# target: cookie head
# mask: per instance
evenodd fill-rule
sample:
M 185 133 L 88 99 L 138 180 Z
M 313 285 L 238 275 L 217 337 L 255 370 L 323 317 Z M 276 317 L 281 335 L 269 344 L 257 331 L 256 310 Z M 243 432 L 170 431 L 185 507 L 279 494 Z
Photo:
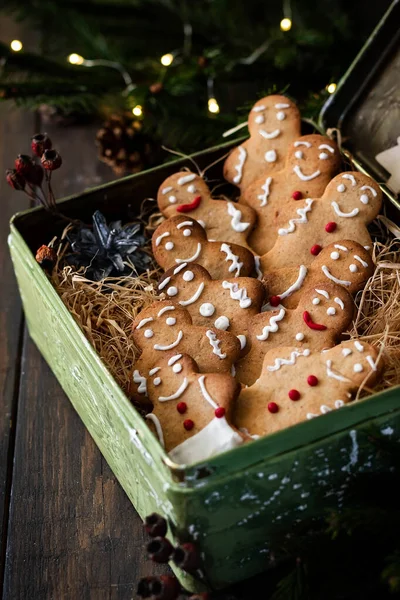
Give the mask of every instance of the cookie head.
M 159 208 L 162 212 L 171 207 L 175 207 L 175 215 L 183 214 L 198 207 L 210 195 L 208 187 L 204 180 L 198 175 L 191 173 L 182 171 L 174 174 L 166 179 L 160 187 L 158 193 L 157 200 Z M 171 208 L 168 213 L 171 214 Z
M 321 357 L 326 365 L 326 374 L 330 379 L 344 383 L 348 382 L 355 390 L 363 383 L 372 386 L 379 378 L 383 369 L 383 361 L 378 359 L 378 351 L 375 347 L 358 340 L 353 340 L 344 342 L 325 353 L 321 352 Z
M 330 283 L 325 283 L 322 281 L 305 290 L 301 298 L 301 303 L 297 310 L 301 311 L 303 320 L 307 327 L 313 330 L 320 331 L 343 331 L 347 326 L 351 320 L 354 306 L 352 298 L 348 292 L 341 286 Z
M 348 240 L 342 240 L 338 242 L 331 244 L 322 250 L 313 264 L 321 280 L 325 279 L 339 285 L 345 286 L 348 291 L 353 294 L 361 288 L 364 282 L 368 280 L 372 275 L 374 271 L 374 264 L 371 256 L 368 250 L 356 242 Z
M 333 178 L 327 187 L 324 195 L 324 199 L 331 204 L 334 221 L 339 218 L 358 219 L 366 223 L 372 221 L 377 215 L 381 207 L 382 199 L 382 194 L 380 188 L 372 179 L 367 176 L 357 172 L 341 173 Z
M 288 150 L 287 167 L 299 181 L 310 181 L 318 178 L 323 174 L 330 178 L 339 170 L 341 162 L 339 150 L 335 142 L 328 138 L 317 134 L 303 136 L 291 144 Z
M 169 352 L 158 364 L 158 365 L 149 371 L 148 385 L 150 396 L 156 399 L 160 402 L 166 402 L 169 400 L 175 400 L 179 403 L 179 398 L 184 395 L 185 391 L 189 385 L 189 375 L 198 372 L 198 368 L 196 363 L 192 358 L 185 354 Z
M 167 291 L 172 285 L 177 291 L 174 297 L 174 301 L 185 307 L 192 304 L 202 297 L 205 286 L 205 282 L 211 280 L 211 276 L 209 275 L 208 271 L 198 264 L 183 263 L 175 267 L 173 267 L 167 270 L 159 282 L 158 289 L 161 292 L 167 293 Z M 163 284 L 167 278 L 168 280 L 167 284 Z
M 187 262 L 194 262 L 199 256 L 203 246 L 207 241 L 207 237 L 203 227 L 194 220 L 183 216 L 179 216 L 164 220 L 155 231 L 152 238 L 152 243 L 153 253 L 157 261 L 161 264 L 174 262 L 177 265 Z
M 300 114 L 298 109 L 294 103 L 286 97 L 278 95 L 272 95 L 261 99 L 254 105 L 250 112 L 248 119 L 248 126 L 250 135 L 266 140 L 271 140 L 278 138 L 287 133 L 292 134 L 294 128 L 298 127 L 300 122 Z
M 161 301 L 153 304 L 149 307 L 140 312 L 134 321 L 133 326 L 133 337 L 136 345 L 142 349 L 163 350 L 168 351 L 178 346 L 183 336 L 183 327 L 193 324 L 191 318 L 187 311 L 168 301 Z

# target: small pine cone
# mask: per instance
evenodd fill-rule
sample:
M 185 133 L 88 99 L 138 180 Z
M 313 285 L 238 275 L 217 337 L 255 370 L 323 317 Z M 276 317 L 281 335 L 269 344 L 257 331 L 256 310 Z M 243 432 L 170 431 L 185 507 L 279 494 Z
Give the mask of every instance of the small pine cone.
M 46 245 L 42 245 L 37 251 L 35 257 L 37 262 L 45 269 L 51 271 L 55 264 L 57 259 L 57 255 L 54 249 Z
M 22 191 L 25 189 L 25 185 L 26 183 L 24 177 L 14 169 L 8 169 L 6 172 L 6 179 L 8 184 L 14 189 L 18 191 Z
M 18 173 L 24 177 L 27 178 L 27 177 L 32 171 L 35 164 L 32 160 L 30 156 L 26 155 L 20 154 L 15 161 L 15 167 Z
M 52 143 L 50 139 L 46 133 L 42 134 L 37 134 L 32 137 L 31 146 L 32 151 L 37 157 L 41 158 L 45 150 L 48 150 L 52 148 Z
M 58 169 L 62 163 L 62 159 L 60 155 L 57 151 L 53 149 L 49 149 L 44 152 L 42 156 L 41 161 L 43 168 L 50 171 Z

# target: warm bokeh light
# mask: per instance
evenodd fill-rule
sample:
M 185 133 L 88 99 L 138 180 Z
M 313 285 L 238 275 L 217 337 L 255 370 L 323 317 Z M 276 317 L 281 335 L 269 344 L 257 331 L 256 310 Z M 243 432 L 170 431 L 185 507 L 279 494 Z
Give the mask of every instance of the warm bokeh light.
M 80 55 L 76 53 L 73 53 L 68 56 L 68 60 L 71 64 L 76 65 L 80 65 L 84 62 L 84 58 Z
M 19 40 L 13 40 L 10 44 L 11 49 L 16 52 L 18 52 L 22 50 L 23 46 L 22 42 Z
M 170 66 L 172 63 L 174 59 L 174 58 L 173 54 L 169 53 L 164 55 L 163 55 L 160 60 L 162 65 L 165 66 Z
M 143 112 L 142 107 L 143 106 L 137 105 L 132 109 L 133 116 L 134 115 L 138 117 L 141 116 Z
M 208 108 L 209 112 L 216 114 L 220 112 L 220 109 L 218 103 L 215 98 L 210 98 L 208 101 Z
M 332 83 L 328 85 L 327 84 L 326 90 L 329 92 L 327 93 L 333 94 L 335 91 L 337 86 L 336 83 Z
M 292 26 L 292 22 L 291 19 L 287 18 L 283 18 L 280 23 L 280 29 L 285 32 L 290 30 Z

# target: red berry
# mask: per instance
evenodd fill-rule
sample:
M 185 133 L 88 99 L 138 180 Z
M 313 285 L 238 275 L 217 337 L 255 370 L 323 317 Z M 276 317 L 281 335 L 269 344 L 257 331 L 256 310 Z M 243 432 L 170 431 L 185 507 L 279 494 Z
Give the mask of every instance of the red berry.
M 289 398 L 293 401 L 296 401 L 300 399 L 300 392 L 297 390 L 293 389 L 288 392 L 288 394 Z
M 276 295 L 270 297 L 270 302 L 271 306 L 276 307 L 280 304 L 280 300 L 281 300 L 280 296 Z
M 176 547 L 173 553 L 172 557 L 172 561 L 180 568 L 188 572 L 193 571 L 199 568 L 201 563 L 199 554 L 197 549 L 195 545 L 191 542 L 187 542 L 180 545 Z
M 225 408 L 221 407 L 217 407 L 219 408 L 215 409 L 215 415 L 217 418 L 221 418 L 225 416 Z
M 267 406 L 269 412 L 273 413 L 277 413 L 279 410 L 279 406 L 274 402 L 270 402 Z
M 158 563 L 167 563 L 173 551 L 173 547 L 166 537 L 155 537 L 148 543 L 146 548 L 150 559 Z
M 294 191 L 292 194 L 292 198 L 295 200 L 299 200 L 302 199 L 302 192 L 300 191 Z
M 316 386 L 318 383 L 318 378 L 316 377 L 317 376 L 312 375 L 308 376 L 307 381 L 308 385 L 312 386 Z
M 165 537 L 167 530 L 167 523 L 166 519 L 157 513 L 152 513 L 145 517 L 144 526 L 147 533 L 152 537 Z
M 55 170 L 59 168 L 62 163 L 62 159 L 60 155 L 57 151 L 53 149 L 49 149 L 44 152 L 41 158 L 41 162 L 43 167 L 47 170 Z
M 33 152 L 37 157 L 41 158 L 45 150 L 51 149 L 52 143 L 49 137 L 45 134 L 37 134 L 32 137 L 31 146 Z
M 43 244 L 37 251 L 35 256 L 36 260 L 43 268 L 52 270 L 55 264 L 57 259 L 57 255 L 54 249 L 49 247 Z
M 321 252 L 322 248 L 323 247 L 317 244 L 316 244 L 311 247 L 310 251 L 312 255 L 316 256 Z
M 25 187 L 25 180 L 23 176 L 14 169 L 8 169 L 6 172 L 6 179 L 8 184 L 14 189 L 18 191 L 23 191 Z
M 330 233 L 335 231 L 337 227 L 337 224 L 334 222 L 330 222 L 326 224 L 325 228 L 326 232 Z
M 176 407 L 178 412 L 181 414 L 184 414 L 186 412 L 187 408 L 187 404 L 184 402 L 179 402 Z
M 31 172 L 32 171 L 35 164 L 31 158 L 30 156 L 20 154 L 15 161 L 15 167 L 18 173 L 26 178 Z
M 188 431 L 192 430 L 194 426 L 194 422 L 190 419 L 186 419 L 183 423 L 184 428 Z

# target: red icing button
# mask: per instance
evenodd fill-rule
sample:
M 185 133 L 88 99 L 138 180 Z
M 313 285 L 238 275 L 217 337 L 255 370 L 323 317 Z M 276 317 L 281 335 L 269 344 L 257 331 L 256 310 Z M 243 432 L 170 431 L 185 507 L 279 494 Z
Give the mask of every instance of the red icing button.
M 296 401 L 300 399 L 300 392 L 297 390 L 293 389 L 288 392 L 288 394 L 289 398 L 294 401 Z
M 189 431 L 193 429 L 194 426 L 194 422 L 190 419 L 188 419 L 183 422 L 183 424 L 184 428 Z
M 278 405 L 274 402 L 270 402 L 267 406 L 269 412 L 273 413 L 277 413 L 279 410 L 279 409 Z
M 322 248 L 323 247 L 317 244 L 316 244 L 311 247 L 310 251 L 312 255 L 316 256 L 321 252 Z
M 186 412 L 187 408 L 187 404 L 184 402 L 179 402 L 176 407 L 178 412 L 181 414 L 184 414 Z
M 201 196 L 196 196 L 191 203 L 185 204 L 180 205 L 176 207 L 177 212 L 184 213 L 189 212 L 196 209 L 200 204 L 201 200 Z
M 316 386 L 318 383 L 318 378 L 316 377 L 317 376 L 312 375 L 308 376 L 307 381 L 308 385 L 312 386 Z
M 330 222 L 326 224 L 325 228 L 326 232 L 330 233 L 335 231 L 337 227 L 337 224 L 334 222 Z
M 217 418 L 221 418 L 225 416 L 225 408 L 221 407 L 217 407 L 219 408 L 215 409 L 215 415 Z
M 302 199 L 302 192 L 300 191 L 294 191 L 292 194 L 292 198 L 295 200 L 299 200 Z
M 270 298 L 270 302 L 271 306 L 276 307 L 280 304 L 280 300 L 281 300 L 280 296 L 276 296 L 278 295 L 274 296 L 271 296 Z

